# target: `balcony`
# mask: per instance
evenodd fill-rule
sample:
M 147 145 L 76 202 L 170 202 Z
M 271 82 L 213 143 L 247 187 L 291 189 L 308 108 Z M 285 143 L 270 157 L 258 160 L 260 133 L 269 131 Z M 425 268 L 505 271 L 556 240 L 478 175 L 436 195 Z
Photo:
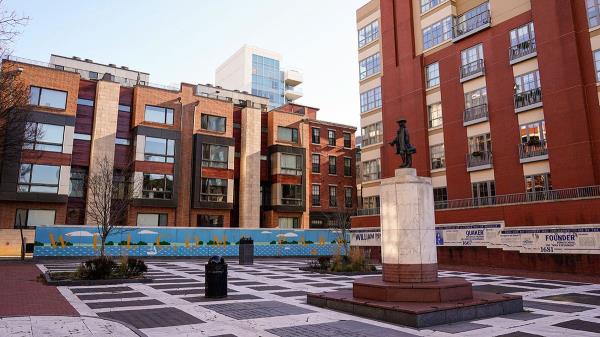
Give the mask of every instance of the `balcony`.
M 540 107 L 543 105 L 542 100 L 542 92 L 540 87 L 525 91 L 514 94 L 514 101 L 515 113 L 521 112 Z
M 483 59 L 479 59 L 467 64 L 460 67 L 460 81 L 461 83 L 478 77 L 484 75 L 485 68 Z
M 463 126 L 466 126 L 480 123 L 488 120 L 488 108 L 486 103 L 479 105 L 475 106 L 465 109 L 463 115 Z
M 489 10 L 485 10 L 485 11 L 478 14 L 469 18 L 465 17 L 470 13 L 468 12 L 455 18 L 454 22 L 453 31 L 453 42 L 456 42 L 467 37 L 476 33 L 486 28 L 490 27 L 491 23 L 491 16 Z
M 547 142 L 544 140 L 530 139 L 527 143 L 523 143 L 519 144 L 520 163 L 524 163 L 548 159 Z
M 286 85 L 292 86 L 296 86 L 302 83 L 303 81 L 303 76 L 301 71 L 294 69 L 289 69 L 284 71 L 284 80 Z
M 302 89 L 300 88 L 288 86 L 286 86 L 285 91 L 285 98 L 290 101 L 293 101 L 302 97 L 303 95 Z
M 467 167 L 467 172 L 482 170 L 488 169 L 492 168 L 492 155 L 491 151 L 475 151 L 466 155 Z
M 524 41 L 516 45 L 509 48 L 509 60 L 511 65 L 521 62 L 530 58 L 537 56 L 537 50 L 535 38 L 530 40 Z

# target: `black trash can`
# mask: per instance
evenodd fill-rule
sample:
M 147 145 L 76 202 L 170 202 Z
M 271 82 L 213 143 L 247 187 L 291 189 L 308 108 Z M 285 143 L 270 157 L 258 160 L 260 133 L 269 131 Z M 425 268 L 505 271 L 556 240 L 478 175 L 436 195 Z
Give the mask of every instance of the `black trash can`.
M 210 298 L 220 298 L 227 297 L 227 265 L 223 257 L 217 256 L 212 256 L 209 260 L 205 267 L 205 297 Z
M 254 248 L 253 239 L 249 237 L 242 237 L 239 242 L 239 265 L 252 265 L 254 256 Z

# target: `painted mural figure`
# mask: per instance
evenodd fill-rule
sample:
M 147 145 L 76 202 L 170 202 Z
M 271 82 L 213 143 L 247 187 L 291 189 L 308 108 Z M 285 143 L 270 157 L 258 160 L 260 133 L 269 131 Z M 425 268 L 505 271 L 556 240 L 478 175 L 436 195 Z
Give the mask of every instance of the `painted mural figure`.
M 398 121 L 399 129 L 398 127 L 396 138 L 391 142 L 389 144 L 396 147 L 396 154 L 399 154 L 402 158 L 403 164 L 399 167 L 404 168 L 408 168 L 412 167 L 412 154 L 416 154 L 416 148 L 410 144 L 410 139 L 407 127 L 406 126 L 406 120 L 402 119 Z

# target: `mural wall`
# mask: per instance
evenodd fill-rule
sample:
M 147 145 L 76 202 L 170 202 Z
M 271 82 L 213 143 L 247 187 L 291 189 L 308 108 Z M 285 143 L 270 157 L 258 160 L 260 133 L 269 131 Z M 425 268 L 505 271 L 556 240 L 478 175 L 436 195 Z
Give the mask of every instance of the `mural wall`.
M 185 256 L 238 256 L 238 242 L 242 236 L 251 237 L 254 241 L 255 256 L 316 256 L 331 255 L 343 248 L 343 239 L 339 231 L 332 230 L 272 229 L 205 228 L 149 227 L 117 227 L 106 239 L 106 255 L 113 256 L 123 255 L 148 257 Z M 34 257 L 60 257 L 91 256 L 100 255 L 101 237 L 97 228 L 90 226 L 67 226 L 53 225 L 51 226 L 37 226 L 35 234 Z

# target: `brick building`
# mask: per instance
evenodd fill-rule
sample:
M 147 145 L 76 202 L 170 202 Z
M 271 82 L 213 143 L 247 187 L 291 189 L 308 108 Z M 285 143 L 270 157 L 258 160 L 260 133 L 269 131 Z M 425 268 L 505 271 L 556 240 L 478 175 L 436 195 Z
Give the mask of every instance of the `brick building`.
M 176 88 L 148 83 L 149 75 L 124 67 L 98 64 L 91 61 L 53 55 L 51 64 L 11 57 L 2 62 L 2 71 L 16 71 L 16 75 L 30 90 L 29 120 L 42 131 L 33 144 L 27 144 L 17 161 L 2 161 L 0 180 L 0 228 L 12 228 L 19 218 L 25 225 L 49 224 L 91 224 L 86 211 L 90 195 L 84 181 L 98 169 L 100 162 L 108 162 L 114 169 L 114 180 L 127 181 L 126 172 L 133 172 L 129 178 L 135 182 L 134 200 L 128 211 L 126 225 L 310 228 L 323 226 L 328 213 L 356 210 L 354 127 L 316 120 L 318 109 L 291 103 L 268 111 L 268 99 L 243 92 L 207 85 L 182 84 Z M 323 174 L 315 171 L 311 161 L 314 154 L 321 154 L 321 166 L 326 168 L 330 159 L 336 163 L 338 170 Z M 336 204 L 325 197 L 316 202 L 321 192 L 313 186 L 335 186 Z M 317 143 L 311 141 L 311 133 L 321 129 L 322 136 Z M 346 188 L 353 188 L 347 194 L 353 200 L 346 202 Z M 346 170 L 346 158 L 352 158 Z

